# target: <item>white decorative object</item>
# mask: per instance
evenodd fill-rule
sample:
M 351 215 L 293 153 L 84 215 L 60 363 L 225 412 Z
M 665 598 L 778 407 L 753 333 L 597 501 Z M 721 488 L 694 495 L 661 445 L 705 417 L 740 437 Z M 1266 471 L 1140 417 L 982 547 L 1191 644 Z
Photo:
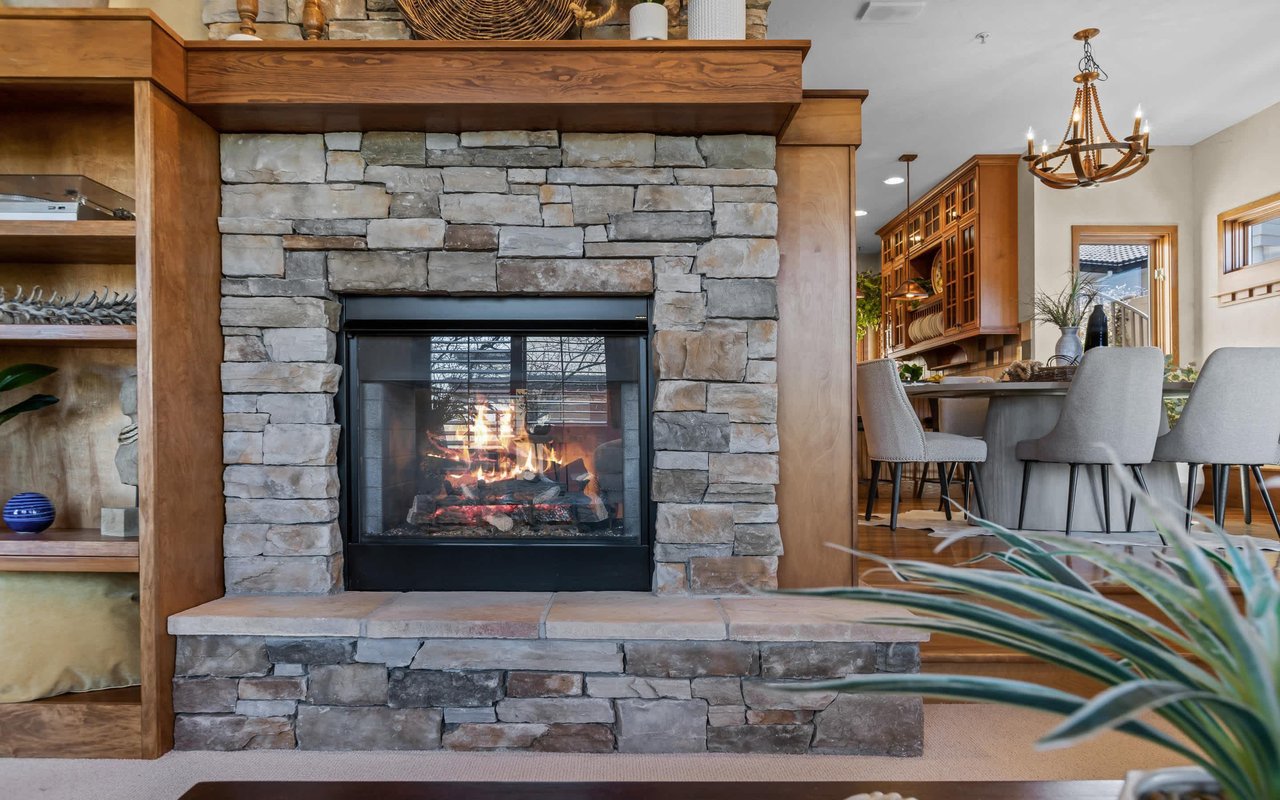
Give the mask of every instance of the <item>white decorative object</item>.
M 701 39 L 741 40 L 746 38 L 746 7 L 745 0 L 690 0 L 688 14 L 688 39 Z
M 1083 344 L 1080 338 L 1078 327 L 1060 327 L 1060 337 L 1055 346 L 1055 355 L 1061 359 L 1055 364 L 1059 366 L 1078 363 L 1083 354 Z
M 640 2 L 630 10 L 630 39 L 635 40 L 668 40 L 668 14 L 665 5 L 659 2 Z

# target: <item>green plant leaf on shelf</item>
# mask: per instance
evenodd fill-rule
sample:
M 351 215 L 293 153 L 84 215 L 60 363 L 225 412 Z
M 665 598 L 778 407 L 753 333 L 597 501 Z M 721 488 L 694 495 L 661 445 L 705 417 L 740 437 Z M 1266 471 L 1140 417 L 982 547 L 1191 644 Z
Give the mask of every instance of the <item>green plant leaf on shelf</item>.
M 20 402 L 0 411 L 0 425 L 21 414 L 36 411 L 60 402 L 58 398 L 48 395 L 38 394 L 27 398 Z
M 12 390 L 34 382 L 50 375 L 57 371 L 57 368 L 38 364 L 23 363 L 0 369 L 0 392 Z

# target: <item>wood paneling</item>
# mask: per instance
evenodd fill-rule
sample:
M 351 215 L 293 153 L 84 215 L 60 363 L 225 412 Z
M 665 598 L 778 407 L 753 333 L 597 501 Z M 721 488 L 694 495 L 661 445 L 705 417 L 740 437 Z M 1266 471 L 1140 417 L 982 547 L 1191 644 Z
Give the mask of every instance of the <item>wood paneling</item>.
M 14 757 L 108 758 L 139 758 L 141 708 L 136 689 L 121 689 L 62 696 L 34 702 L 0 705 L 0 755 Z
M 868 93 L 864 90 L 829 91 L 815 90 L 804 90 L 802 103 L 779 140 L 780 145 L 841 145 L 855 147 L 861 145 L 861 106 Z
M 774 41 L 732 42 L 685 41 L 657 42 L 589 41 L 521 42 L 327 41 L 254 43 L 188 42 L 188 104 L 220 130 L 302 131 L 406 128 L 445 131 L 515 128 L 581 131 L 652 131 L 662 133 L 733 132 L 778 133 L 801 100 L 801 67 L 808 42 Z M 318 74 L 334 76 L 332 80 L 316 81 Z
M 778 282 L 779 310 L 778 374 L 781 482 L 777 491 L 785 555 L 780 559 L 779 582 L 783 588 L 850 584 L 853 578 L 851 558 L 827 547 L 827 543 L 852 546 L 856 467 L 853 305 L 855 149 L 847 145 L 804 145 L 782 145 L 778 149 L 779 246 L 783 257 Z M 832 115 L 825 107 L 820 117 L 834 130 L 824 133 L 818 126 L 808 127 L 802 141 L 842 140 L 851 111 Z M 853 97 L 839 102 L 857 107 L 861 98 Z M 802 108 L 797 121 L 809 117 Z
M 140 485 L 147 488 L 139 499 L 143 529 L 141 560 L 143 688 L 143 757 L 157 757 L 172 747 L 172 679 L 175 653 L 174 639 L 167 634 L 167 616 L 221 596 L 223 590 L 221 541 L 223 524 L 220 366 L 222 342 L 219 324 L 220 239 L 216 225 L 219 206 L 219 146 L 217 133 L 151 84 L 138 83 L 136 104 L 139 173 L 138 282 L 140 288 L 138 360 L 139 369 Z

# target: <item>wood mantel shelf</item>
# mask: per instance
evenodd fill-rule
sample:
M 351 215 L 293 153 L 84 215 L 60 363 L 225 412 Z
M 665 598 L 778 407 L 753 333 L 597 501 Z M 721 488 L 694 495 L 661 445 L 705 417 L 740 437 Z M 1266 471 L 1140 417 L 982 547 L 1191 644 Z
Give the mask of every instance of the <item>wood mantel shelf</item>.
M 0 57 L 0 84 L 33 86 L 93 81 L 101 89 L 101 75 L 118 75 L 120 79 L 151 79 L 220 131 L 316 132 L 402 129 L 451 132 L 468 130 L 543 129 L 590 132 L 723 133 L 781 134 L 802 101 L 802 66 L 810 42 L 799 40 L 704 41 L 268 41 L 264 42 L 182 41 L 147 10 L 43 11 L 0 9 L 0 37 L 8 44 Z

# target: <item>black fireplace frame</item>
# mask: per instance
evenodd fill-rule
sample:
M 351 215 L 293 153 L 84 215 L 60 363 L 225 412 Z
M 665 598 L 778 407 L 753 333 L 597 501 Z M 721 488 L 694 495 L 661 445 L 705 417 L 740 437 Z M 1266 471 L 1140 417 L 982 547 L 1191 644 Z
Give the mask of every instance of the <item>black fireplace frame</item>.
M 342 312 L 337 359 L 344 373 L 336 401 L 336 415 L 342 431 L 339 444 L 340 513 L 345 551 L 345 585 L 348 590 L 416 591 L 583 591 L 606 590 L 649 591 L 651 586 L 655 510 L 650 495 L 653 378 L 649 354 L 651 302 L 648 298 L 563 297 L 451 297 L 346 295 L 341 298 Z M 640 357 L 641 526 L 638 544 L 567 541 L 436 541 L 417 539 L 402 541 L 360 541 L 360 493 L 348 490 L 357 484 L 351 421 L 358 404 L 358 381 L 347 379 L 358 375 L 356 336 L 479 332 L 557 334 L 590 333 L 644 336 Z

